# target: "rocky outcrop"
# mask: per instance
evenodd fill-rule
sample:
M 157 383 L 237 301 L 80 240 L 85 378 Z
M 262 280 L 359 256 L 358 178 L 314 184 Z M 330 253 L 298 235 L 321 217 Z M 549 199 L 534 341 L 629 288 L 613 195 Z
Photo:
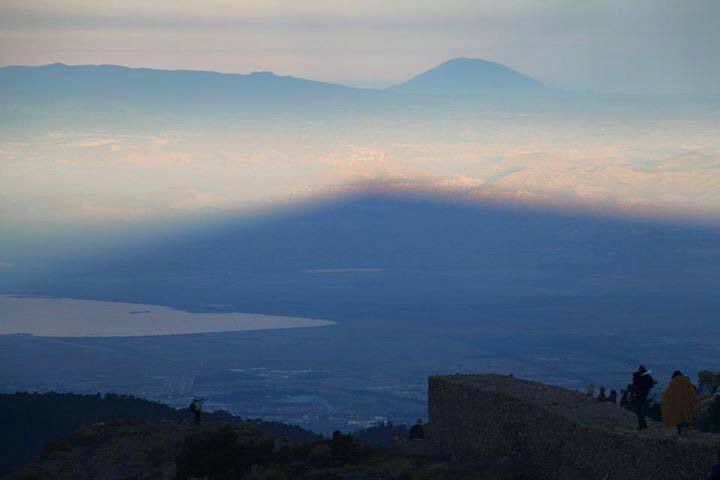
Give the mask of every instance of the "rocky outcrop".
M 492 375 L 431 376 L 429 383 L 430 440 L 436 450 L 459 460 L 511 458 L 525 462 L 535 473 L 536 479 L 633 480 L 696 480 L 705 478 L 716 458 L 720 441 L 717 436 L 694 432 L 688 437 L 679 439 L 674 431 L 655 423 L 641 433 L 635 431 L 636 419 L 632 413 L 609 403 L 599 403 L 581 393 L 507 376 Z

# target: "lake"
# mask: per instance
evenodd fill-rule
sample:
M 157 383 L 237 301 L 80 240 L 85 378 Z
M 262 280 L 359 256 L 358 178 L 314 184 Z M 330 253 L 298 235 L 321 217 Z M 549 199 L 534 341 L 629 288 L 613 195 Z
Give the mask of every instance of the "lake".
M 28 334 L 45 337 L 126 337 L 191 334 L 329 326 L 335 323 L 330 321 L 293 317 L 244 313 L 192 313 L 162 306 L 74 299 L 13 296 L 0 296 L 0 335 L 15 334 Z

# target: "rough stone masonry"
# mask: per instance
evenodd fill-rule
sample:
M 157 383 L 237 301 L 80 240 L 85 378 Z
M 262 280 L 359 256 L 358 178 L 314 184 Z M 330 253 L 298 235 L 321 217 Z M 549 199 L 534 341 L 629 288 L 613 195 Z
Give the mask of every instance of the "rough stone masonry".
M 666 429 L 654 421 L 648 430 L 641 432 L 635 430 L 637 422 L 633 413 L 610 403 L 599 403 L 581 393 L 512 377 L 491 374 L 487 375 L 462 375 L 429 377 L 429 440 L 436 451 L 462 461 L 508 458 L 531 465 L 538 479 L 567 480 L 573 479 L 594 480 L 701 480 L 706 478 L 717 456 L 720 445 L 720 436 L 695 432 L 685 438 L 678 438 L 674 429 Z

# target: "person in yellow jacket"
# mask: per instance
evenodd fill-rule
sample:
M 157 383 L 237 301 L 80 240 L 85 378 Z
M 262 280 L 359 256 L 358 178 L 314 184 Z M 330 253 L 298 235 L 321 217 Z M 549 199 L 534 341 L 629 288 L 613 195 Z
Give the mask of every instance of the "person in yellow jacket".
M 664 425 L 670 427 L 676 427 L 679 435 L 683 435 L 683 430 L 692 426 L 694 422 L 693 416 L 694 410 L 698 403 L 698 399 L 693 385 L 690 379 L 679 371 L 675 371 L 672 376 L 672 379 L 667 389 L 663 394 L 661 402 L 662 416 Z

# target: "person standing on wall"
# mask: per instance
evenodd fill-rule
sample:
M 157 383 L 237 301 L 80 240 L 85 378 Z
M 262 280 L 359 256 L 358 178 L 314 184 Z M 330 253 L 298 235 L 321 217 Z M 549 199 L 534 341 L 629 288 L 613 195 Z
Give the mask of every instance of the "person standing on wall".
M 424 432 L 423 423 L 421 419 L 417 419 L 416 424 L 412 426 L 409 432 L 409 440 L 413 441 L 416 440 L 424 440 Z
M 652 389 L 657 382 L 653 378 L 650 371 L 643 365 L 640 365 L 637 371 L 633 373 L 632 382 L 631 402 L 638 419 L 638 431 L 648 428 L 645 416 L 646 414 L 647 402 L 649 394 Z

